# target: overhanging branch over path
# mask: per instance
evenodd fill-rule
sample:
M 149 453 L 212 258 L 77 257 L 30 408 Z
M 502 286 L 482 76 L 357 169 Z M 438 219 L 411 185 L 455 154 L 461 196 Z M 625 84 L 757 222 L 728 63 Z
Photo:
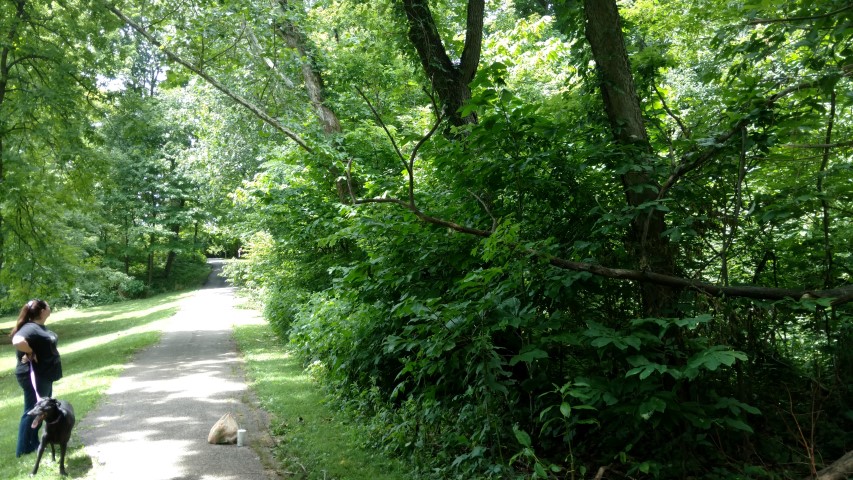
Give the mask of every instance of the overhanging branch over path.
M 309 153 L 314 152 L 301 137 L 251 102 L 233 91 L 199 68 L 168 49 L 145 28 L 131 19 L 115 6 L 111 4 L 106 4 L 106 8 L 153 45 L 157 47 L 171 60 L 181 65 L 202 78 L 215 88 L 247 109 L 262 120 L 284 134 L 295 142 L 304 150 Z
M 640 283 L 651 283 L 681 289 L 691 290 L 715 297 L 732 297 L 768 300 L 832 298 L 831 306 L 838 306 L 853 300 L 853 285 L 848 285 L 833 289 L 817 290 L 802 288 L 781 288 L 746 285 L 726 286 L 703 281 L 639 270 L 612 268 L 592 263 L 567 260 L 533 249 L 523 249 L 526 254 L 546 260 L 550 265 L 563 269 L 589 273 L 594 275 L 612 279 L 634 281 Z M 463 226 L 457 223 L 431 216 L 420 210 L 414 203 L 396 198 L 369 198 L 353 200 L 356 205 L 371 204 L 369 203 L 395 204 L 411 212 L 423 222 L 452 230 L 464 234 L 486 238 L 490 237 L 493 231 L 479 229 Z
M 742 285 L 744 286 L 723 286 L 701 281 L 643 271 L 610 268 L 590 263 L 568 261 L 557 257 L 549 257 L 549 264 L 571 270 L 588 272 L 597 275 L 615 279 L 631 280 L 639 282 L 648 282 L 678 288 L 693 290 L 712 296 L 740 297 L 764 300 L 782 300 L 788 298 L 796 300 L 804 298 L 834 298 L 832 306 L 840 305 L 853 299 L 853 285 L 826 290 L 791 289 Z
M 702 281 L 647 271 L 613 268 L 586 262 L 571 261 L 532 249 L 524 249 L 525 253 L 544 260 L 554 267 L 575 271 L 585 272 L 607 278 L 655 284 L 696 291 L 711 296 L 739 297 L 766 300 L 774 300 L 812 298 L 834 298 L 830 306 L 837 306 L 853 300 L 853 284 L 826 290 L 793 289 L 753 286 L 724 286 Z M 152 44 L 156 46 L 171 60 L 183 66 L 206 81 L 212 86 L 288 137 L 308 153 L 315 153 L 303 139 L 253 103 L 234 92 L 198 67 L 166 48 L 148 31 L 112 4 L 106 4 L 106 8 Z M 411 212 L 422 222 L 446 228 L 457 232 L 484 238 L 491 236 L 494 230 L 484 230 L 468 227 L 426 214 L 415 205 L 413 191 L 413 175 L 409 176 L 410 197 L 408 201 L 394 198 L 384 198 L 352 199 L 354 204 L 385 203 L 395 204 Z M 679 166 L 661 190 L 661 195 L 687 172 L 701 166 L 717 149 L 710 148 L 690 161 L 686 161 Z M 717 143 L 724 143 L 749 120 L 744 119 L 727 133 L 717 139 Z M 790 88 L 769 98 L 767 102 L 770 106 L 782 96 L 791 92 Z M 794 88 L 807 88 L 813 85 L 803 84 Z M 409 162 L 410 169 L 414 160 L 414 153 Z

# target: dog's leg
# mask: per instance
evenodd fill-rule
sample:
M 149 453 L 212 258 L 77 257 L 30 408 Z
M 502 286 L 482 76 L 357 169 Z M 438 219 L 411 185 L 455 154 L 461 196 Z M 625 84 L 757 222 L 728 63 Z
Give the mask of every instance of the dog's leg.
M 55 455 L 55 451 L 54 444 L 52 443 L 50 443 L 51 453 L 52 461 L 55 462 L 56 460 Z
M 60 475 L 65 476 L 67 475 L 65 468 L 65 464 L 64 464 L 66 452 L 67 444 L 65 443 L 61 443 L 60 446 Z
M 47 434 L 45 433 L 42 437 L 37 452 L 37 456 L 35 465 L 31 474 L 33 477 L 37 473 L 39 466 L 45 447 L 46 438 Z

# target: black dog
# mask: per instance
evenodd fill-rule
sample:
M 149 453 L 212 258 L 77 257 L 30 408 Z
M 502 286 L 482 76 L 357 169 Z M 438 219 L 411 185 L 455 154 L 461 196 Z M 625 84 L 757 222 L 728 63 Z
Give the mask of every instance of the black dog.
M 28 414 L 35 417 L 31 428 L 37 428 L 41 421 L 45 420 L 45 430 L 42 434 L 35 465 L 32 472 L 32 476 L 37 473 L 42 455 L 47 444 L 50 444 L 52 458 L 55 462 L 55 444 L 59 444 L 61 453 L 60 462 L 60 475 L 67 475 L 64 463 L 67 447 L 75 421 L 73 406 L 68 402 L 47 397 L 38 401 Z

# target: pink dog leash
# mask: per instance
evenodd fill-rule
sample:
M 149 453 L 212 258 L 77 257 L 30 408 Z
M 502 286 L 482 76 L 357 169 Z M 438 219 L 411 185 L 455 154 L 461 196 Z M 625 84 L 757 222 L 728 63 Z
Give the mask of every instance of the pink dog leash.
M 34 369 L 32 362 L 32 360 L 29 361 L 29 362 L 31 383 L 32 383 L 36 397 L 37 402 L 41 400 L 41 398 L 37 389 L 35 376 Z

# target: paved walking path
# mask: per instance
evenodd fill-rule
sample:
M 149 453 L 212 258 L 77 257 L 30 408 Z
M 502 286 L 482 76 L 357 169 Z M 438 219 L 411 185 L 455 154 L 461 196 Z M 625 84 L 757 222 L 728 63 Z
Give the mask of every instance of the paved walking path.
M 217 274 L 222 262 L 213 261 L 214 271 L 206 287 L 184 301 L 177 315 L 166 321 L 161 342 L 137 355 L 109 390 L 102 404 L 79 423 L 81 439 L 94 464 L 86 479 L 99 480 L 134 479 L 157 480 L 268 480 L 279 478 L 265 466 L 256 451 L 265 452 L 266 422 L 262 411 L 252 407 L 242 368 L 231 333 L 233 325 L 262 322 L 255 312 L 234 308 L 234 293 Z M 231 412 L 247 433 L 249 447 L 207 444 L 207 436 L 210 429 L 225 412 Z

